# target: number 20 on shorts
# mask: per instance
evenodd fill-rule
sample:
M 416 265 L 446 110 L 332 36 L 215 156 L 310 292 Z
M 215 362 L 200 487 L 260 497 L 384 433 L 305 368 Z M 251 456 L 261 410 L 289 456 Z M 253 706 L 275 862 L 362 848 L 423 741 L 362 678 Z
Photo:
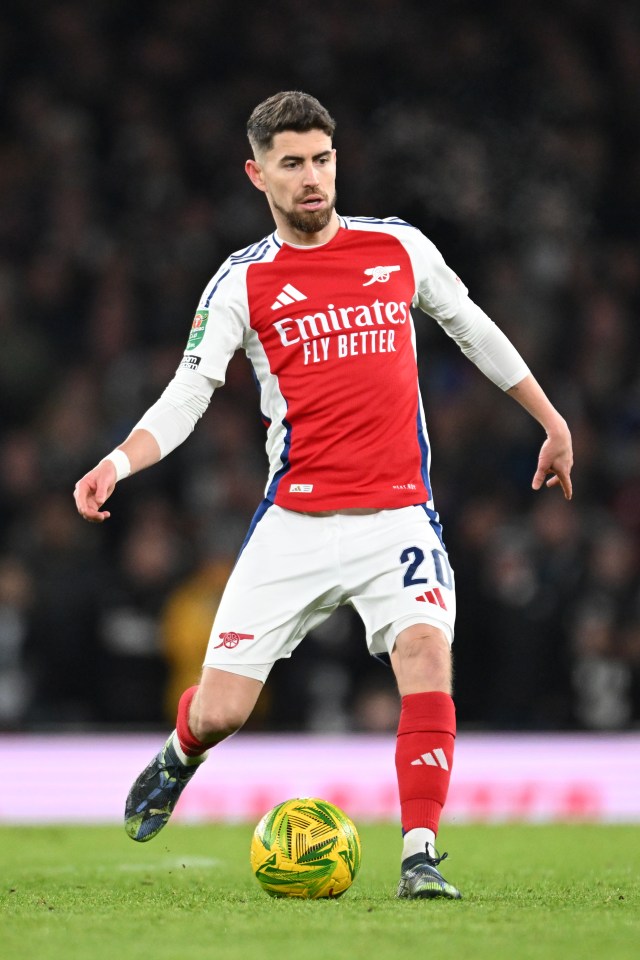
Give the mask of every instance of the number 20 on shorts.
M 400 556 L 400 561 L 406 568 L 403 577 L 403 587 L 411 587 L 429 583 L 429 577 L 424 575 L 426 571 L 423 566 L 426 558 L 423 550 L 415 545 L 404 549 Z M 436 579 L 441 586 L 447 589 L 451 589 L 453 585 L 453 575 L 446 555 L 442 550 L 434 549 L 431 551 Z

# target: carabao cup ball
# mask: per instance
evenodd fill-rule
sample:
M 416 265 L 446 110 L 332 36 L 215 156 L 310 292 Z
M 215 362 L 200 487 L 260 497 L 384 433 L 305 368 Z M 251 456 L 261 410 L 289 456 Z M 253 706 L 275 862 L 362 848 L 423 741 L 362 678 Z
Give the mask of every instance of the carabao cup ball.
M 280 803 L 262 817 L 255 830 L 251 845 L 251 866 L 258 881 L 266 892 L 274 897 L 323 898 L 338 898 L 350 887 L 358 872 L 361 860 L 361 845 L 355 825 L 345 813 L 333 804 L 319 798 L 295 798 Z

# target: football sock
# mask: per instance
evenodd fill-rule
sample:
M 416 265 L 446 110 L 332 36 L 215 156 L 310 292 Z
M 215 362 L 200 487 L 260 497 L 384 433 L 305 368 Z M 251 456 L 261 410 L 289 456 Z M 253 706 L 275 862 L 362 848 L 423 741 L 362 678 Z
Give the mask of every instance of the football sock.
M 193 766 L 202 763 L 208 757 L 208 752 L 193 756 L 186 754 L 181 747 L 178 735 L 176 730 L 174 730 L 172 736 L 172 745 L 177 756 L 181 763 L 186 766 Z
M 403 840 L 402 861 L 416 854 L 424 854 L 426 850 L 428 855 L 435 858 L 436 854 L 435 847 L 435 833 L 431 830 L 427 828 L 414 828 L 405 833 Z
M 395 757 L 400 799 L 402 828 L 405 835 L 417 828 L 425 828 L 437 835 L 440 816 L 447 796 L 452 766 L 456 728 L 455 708 L 451 696 L 442 692 L 435 691 L 404 695 L 402 702 Z
M 178 755 L 182 762 L 188 765 L 202 761 L 206 758 L 209 745 L 203 743 L 194 736 L 189 727 L 188 719 L 191 702 L 199 686 L 195 685 L 185 690 L 180 698 L 178 706 L 176 728 L 174 735 L 174 746 Z

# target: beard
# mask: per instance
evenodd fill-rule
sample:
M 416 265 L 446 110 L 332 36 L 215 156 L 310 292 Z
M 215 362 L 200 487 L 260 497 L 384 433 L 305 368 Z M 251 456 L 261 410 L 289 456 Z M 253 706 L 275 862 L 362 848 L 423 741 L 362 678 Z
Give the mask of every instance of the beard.
M 274 206 L 285 219 L 289 227 L 296 231 L 308 234 L 314 234 L 319 232 L 326 227 L 329 223 L 336 205 L 337 193 L 334 192 L 332 200 L 325 209 L 317 211 L 306 211 L 288 210 L 282 207 L 273 201 Z

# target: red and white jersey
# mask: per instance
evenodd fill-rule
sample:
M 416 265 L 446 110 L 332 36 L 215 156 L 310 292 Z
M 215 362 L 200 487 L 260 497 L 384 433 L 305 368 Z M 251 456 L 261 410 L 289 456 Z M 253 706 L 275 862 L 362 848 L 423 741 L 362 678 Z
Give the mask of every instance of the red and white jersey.
M 456 315 L 468 291 L 425 235 L 399 219 L 340 218 L 340 230 L 327 244 L 302 248 L 283 243 L 276 233 L 229 257 L 204 291 L 194 320 L 182 365 L 223 383 L 228 362 L 237 349 L 243 348 L 252 364 L 260 388 L 262 416 L 268 425 L 266 446 L 270 464 L 266 498 L 291 510 L 320 511 L 353 508 L 393 508 L 432 501 L 429 479 L 430 450 L 418 380 L 414 329 L 410 309 L 414 305 L 440 321 Z

